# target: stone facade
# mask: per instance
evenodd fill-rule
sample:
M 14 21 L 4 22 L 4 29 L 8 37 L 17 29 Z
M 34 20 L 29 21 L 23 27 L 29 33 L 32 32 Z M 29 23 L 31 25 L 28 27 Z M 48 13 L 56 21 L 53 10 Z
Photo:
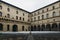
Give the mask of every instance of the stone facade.
M 51 4 L 37 10 L 33 12 L 32 12 L 31 16 L 32 14 L 31 18 L 32 22 L 31 20 L 31 27 L 32 29 L 30 30 L 35 31 L 59 31 L 60 29 L 60 2 L 56 2 L 52 4 Z
M 60 1 L 55 2 L 51 4 L 41 8 L 37 10 L 32 12 L 28 12 L 28 11 L 22 9 L 12 5 L 3 1 L 0 1 L 0 31 L 5 31 L 3 32 L 10 31 L 30 31 L 31 28 L 31 31 L 59 31 L 60 29 Z
M 12 5 L 2 1 L 0 2 L 0 18 L 1 20 L 0 20 L 0 24 L 2 24 L 3 25 L 3 29 L 2 29 L 3 31 L 7 31 L 7 28 L 9 28 L 8 31 L 12 31 L 13 30 L 13 27 L 14 25 L 17 26 L 14 30 L 17 29 L 17 31 L 22 31 L 22 29 L 23 29 L 23 31 L 27 31 L 28 30 L 28 26 L 30 26 L 30 22 L 28 21 L 29 19 L 28 19 L 29 12 L 26 11 Z M 8 26 L 10 26 L 8 27 Z M 23 27 L 23 28 L 22 27 Z

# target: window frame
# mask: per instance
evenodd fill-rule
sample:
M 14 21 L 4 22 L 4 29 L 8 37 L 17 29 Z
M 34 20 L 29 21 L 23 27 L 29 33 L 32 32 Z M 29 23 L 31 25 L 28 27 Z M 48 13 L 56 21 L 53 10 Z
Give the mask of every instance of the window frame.
M 8 6 L 7 11 L 10 12 L 10 8 Z
M 2 17 L 2 12 L 0 12 L 0 16 Z
M 18 16 L 16 16 L 16 20 L 18 20 Z
M 49 14 L 46 14 L 46 18 L 48 19 L 49 18 Z
M 0 9 L 2 9 L 2 5 L 0 5 Z

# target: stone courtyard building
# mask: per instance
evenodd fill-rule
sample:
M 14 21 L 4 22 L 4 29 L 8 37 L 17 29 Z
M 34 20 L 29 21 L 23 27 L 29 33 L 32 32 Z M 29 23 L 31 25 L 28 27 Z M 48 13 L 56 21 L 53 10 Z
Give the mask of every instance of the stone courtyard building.
M 27 37 L 28 39 L 32 40 L 30 39 L 32 37 L 34 38 L 34 40 L 60 40 L 60 1 L 57 1 L 53 3 L 38 9 L 32 12 L 29 12 L 21 8 L 17 7 L 11 4 L 8 3 L 0 0 L 0 40 L 27 40 Z M 31 34 L 29 34 L 29 31 L 32 31 Z M 30 38 L 28 38 L 28 35 L 31 35 L 31 36 L 29 36 Z M 11 32 L 13 32 L 11 33 Z M 24 32 L 26 32 L 24 33 Z M 6 32 L 6 33 L 5 33 Z
M 4 31 L 4 32 L 8 31 L 12 32 L 13 31 L 29 31 L 31 28 L 31 31 L 60 31 L 60 1 L 57 1 L 44 7 L 43 7 L 32 12 L 29 12 L 23 9 L 17 7 L 13 5 L 3 1 L 0 1 L 0 31 Z

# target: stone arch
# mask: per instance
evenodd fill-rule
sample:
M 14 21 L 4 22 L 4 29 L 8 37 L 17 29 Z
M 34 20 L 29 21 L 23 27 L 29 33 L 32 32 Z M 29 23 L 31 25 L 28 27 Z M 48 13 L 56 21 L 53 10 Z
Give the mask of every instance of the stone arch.
M 33 30 L 36 31 L 36 26 L 35 24 Z
M 31 27 L 29 25 L 28 27 L 28 31 L 31 31 Z
M 60 22 L 59 24 L 59 32 L 60 30 Z
M 52 25 L 48 24 L 46 26 L 46 31 L 51 31 L 51 26 Z
M 3 29 L 3 25 L 4 24 L 0 23 L 0 31 L 4 30 Z
M 52 31 L 57 31 L 58 25 L 57 27 L 57 23 L 53 23 L 52 26 Z
M 24 26 L 22 26 L 22 31 L 24 31 Z
M 31 31 L 33 31 L 33 26 L 31 26 Z
M 40 31 L 40 25 L 38 25 L 37 30 L 38 31 Z
M 45 31 L 45 24 L 42 24 L 41 27 L 41 31 Z
M 12 28 L 13 32 L 19 31 L 18 30 L 18 26 L 17 25 L 13 25 L 13 30 Z

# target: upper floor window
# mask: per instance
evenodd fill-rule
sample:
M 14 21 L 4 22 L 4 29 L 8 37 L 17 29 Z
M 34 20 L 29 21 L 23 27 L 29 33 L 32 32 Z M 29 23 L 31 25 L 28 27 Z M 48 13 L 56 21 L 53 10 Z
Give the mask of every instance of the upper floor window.
M 36 16 L 36 13 L 34 13 L 34 16 Z
M 46 14 L 46 18 L 48 18 L 49 14 Z
M 10 18 L 10 14 L 7 14 L 7 17 Z
M 23 20 L 24 22 L 24 17 Z
M 59 17 L 60 15 L 60 9 L 59 11 Z
M 27 16 L 30 17 L 30 15 Z
M 38 14 L 41 14 L 39 12 L 38 10 Z
M 21 16 L 20 19 L 21 21 Z
M 7 8 L 8 12 L 10 11 L 10 8 Z
M 48 7 L 47 10 L 48 12 Z
M 59 6 L 60 8 L 60 4 L 59 2 Z
M 36 17 L 34 17 L 34 21 L 36 21 Z
M 16 14 L 18 14 L 18 11 L 16 11 Z
M 0 9 L 2 9 L 2 6 L 0 4 Z
M 18 20 L 18 16 L 16 16 L 17 21 Z
M 23 12 L 23 17 L 25 15 Z
M 38 20 L 40 20 L 40 16 L 38 16 Z
M 6 14 L 5 17 L 6 19 Z
M 33 16 L 33 13 L 30 15 Z
M 55 6 L 51 7 L 54 9 L 55 9 Z
M 42 15 L 42 19 L 44 19 L 44 15 Z
M 0 12 L 0 16 L 2 16 L 2 12 Z
M 44 10 L 42 10 L 42 13 L 44 13 Z
M 56 16 L 56 12 L 54 11 L 53 13 L 53 17 L 55 17 Z
M 31 21 L 33 21 L 33 18 L 31 18 Z
M 28 23 L 30 21 L 28 18 Z

